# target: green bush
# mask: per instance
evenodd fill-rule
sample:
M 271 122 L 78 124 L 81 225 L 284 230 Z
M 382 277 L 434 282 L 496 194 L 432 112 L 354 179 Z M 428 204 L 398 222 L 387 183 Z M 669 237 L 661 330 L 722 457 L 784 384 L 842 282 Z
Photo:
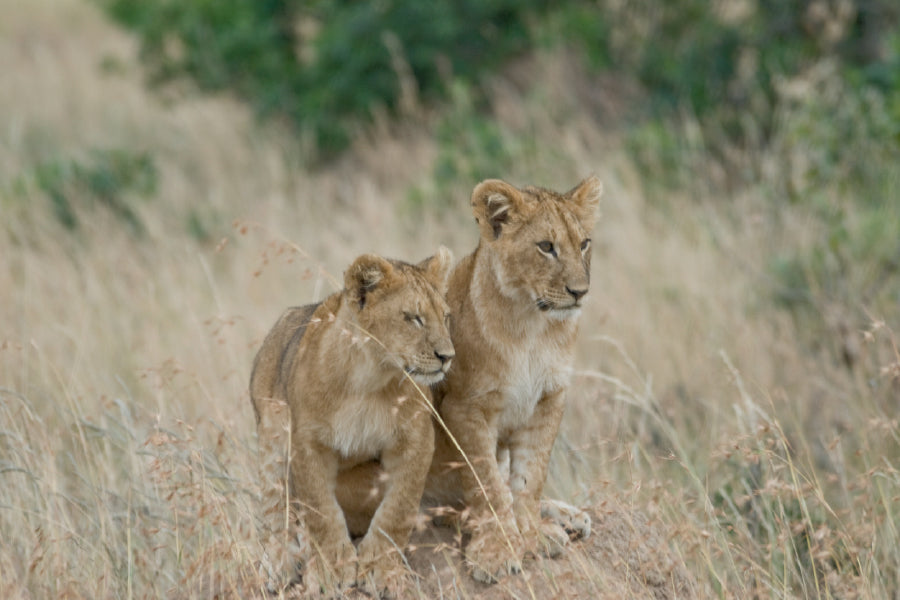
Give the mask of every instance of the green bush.
M 706 0 L 655 1 L 581 0 L 461 0 L 456 2 L 313 0 L 99 0 L 116 19 L 139 34 L 144 57 L 156 82 L 188 77 L 202 89 L 231 91 L 253 105 L 261 115 L 284 118 L 312 136 L 319 151 L 326 155 L 344 148 L 356 129 L 380 110 L 399 112 L 405 95 L 422 102 L 449 100 L 450 105 L 436 121 L 437 157 L 430 182 L 410 193 L 413 199 L 441 202 L 458 179 L 473 181 L 503 172 L 516 161 L 536 154 L 523 136 L 506 131 L 483 107 L 489 105 L 479 87 L 480 78 L 536 46 L 564 46 L 582 55 L 586 64 L 641 89 L 623 126 L 627 146 L 641 169 L 650 195 L 668 196 L 668 187 L 699 191 L 704 198 L 724 186 L 762 186 L 774 207 L 785 201 L 806 206 L 822 232 L 811 248 L 782 248 L 772 266 L 782 302 L 793 305 L 811 302 L 813 290 L 847 302 L 857 290 L 894 288 L 898 261 L 894 240 L 900 234 L 891 200 L 896 194 L 900 153 L 900 6 L 893 0 L 850 0 L 838 3 L 803 0 L 750 0 L 740 3 L 711 3 Z M 775 170 L 753 162 L 757 157 L 779 157 Z M 863 273 L 847 266 L 870 258 L 875 266 Z M 66 220 L 66 202 L 59 201 L 58 213 Z M 817 77 L 828 70 L 824 88 Z M 845 203 L 860 210 L 844 211 Z
M 847 84 L 846 95 L 879 95 L 888 108 L 883 112 L 878 137 L 892 136 L 892 152 L 900 146 L 900 38 L 896 32 L 900 19 L 900 6 L 890 0 L 853 0 L 839 4 L 798 0 L 758 0 L 740 4 L 742 11 L 704 0 L 682 0 L 664 3 L 641 0 L 625 3 L 602 0 L 593 11 L 604 16 L 591 27 L 571 27 L 559 31 L 559 37 L 589 43 L 603 59 L 590 61 L 642 86 L 645 101 L 636 103 L 632 114 L 639 132 L 631 132 L 633 150 L 640 161 L 647 161 L 647 129 L 671 128 L 686 117 L 695 122 L 708 155 L 739 178 L 754 177 L 757 171 L 745 164 L 747 153 L 732 150 L 762 151 L 781 135 L 785 83 L 809 78 L 809 74 L 825 63 L 834 64 Z M 843 146 L 834 131 L 845 128 L 845 123 L 831 131 L 826 117 L 809 130 L 811 137 L 831 136 L 824 151 L 837 155 L 856 151 Z M 649 160 L 663 164 L 665 177 L 673 171 L 670 141 L 658 147 L 663 156 Z M 578 3 L 563 3 L 558 10 L 572 14 Z M 728 155 L 739 157 L 740 164 L 729 164 Z M 694 161 L 689 152 L 683 158 Z M 586 15 L 580 22 L 591 22 Z
M 73 230 L 79 226 L 79 214 L 82 209 L 95 205 L 103 206 L 121 219 L 136 233 L 143 232 L 143 226 L 133 204 L 134 199 L 152 196 L 156 189 L 158 174 L 154 161 L 149 154 L 116 149 L 100 149 L 91 152 L 87 161 L 65 160 L 53 160 L 39 164 L 26 179 L 30 180 L 38 191 L 48 198 L 56 219 L 67 228 Z M 20 184 L 19 189 L 27 189 L 27 184 Z
M 488 178 L 499 177 L 513 169 L 516 161 L 525 159 L 532 150 L 529 141 L 505 128 L 489 115 L 482 114 L 477 108 L 470 87 L 459 82 L 450 89 L 451 104 L 435 125 L 435 138 L 438 150 L 432 169 L 423 182 L 413 187 L 407 196 L 412 208 L 442 208 L 446 206 L 457 206 L 460 185 L 467 191 L 473 183 Z
M 367 122 L 378 108 L 396 109 L 401 98 L 403 77 L 410 76 L 420 98 L 427 101 L 445 97 L 448 83 L 456 78 L 470 83 L 530 46 L 530 16 L 547 10 L 548 0 L 462 0 L 458 2 L 421 2 L 414 0 L 385 0 L 380 2 L 273 0 L 100 0 L 115 19 L 138 33 L 142 41 L 142 54 L 156 83 L 187 75 L 203 90 L 231 90 L 253 105 L 261 115 L 280 115 L 313 136 L 317 147 L 326 154 L 344 147 L 357 124 Z
M 773 120 L 778 101 L 778 82 L 795 76 L 824 58 L 832 57 L 859 86 L 876 86 L 884 92 L 898 89 L 898 38 L 893 32 L 900 19 L 900 10 L 892 0 L 852 0 L 839 6 L 802 0 L 758 0 L 744 3 L 741 11 L 704 0 L 653 1 L 573 0 L 552 3 L 547 0 L 462 0 L 455 2 L 317 0 L 98 0 L 115 19 L 139 34 L 143 55 L 156 82 L 187 76 L 202 89 L 233 91 L 264 115 L 279 115 L 312 134 L 318 147 L 326 153 L 343 148 L 357 126 L 368 121 L 377 109 L 396 110 L 410 84 L 424 102 L 447 97 L 452 80 L 477 86 L 479 78 L 536 45 L 566 45 L 585 55 L 587 63 L 641 83 L 649 100 L 636 111 L 654 119 L 688 111 L 727 143 L 747 144 L 745 120 L 749 113 L 756 122 L 751 134 L 766 141 L 777 125 Z M 900 120 L 900 102 L 895 101 L 895 120 Z

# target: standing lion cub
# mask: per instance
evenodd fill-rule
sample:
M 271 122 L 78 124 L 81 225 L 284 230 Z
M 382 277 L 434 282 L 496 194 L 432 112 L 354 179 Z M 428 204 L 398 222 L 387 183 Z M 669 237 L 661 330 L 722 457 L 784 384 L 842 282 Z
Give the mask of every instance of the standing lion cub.
M 345 273 L 344 289 L 316 305 L 287 309 L 267 336 L 255 360 L 249 388 L 258 423 L 264 503 L 264 539 L 272 577 L 291 576 L 294 564 L 286 545 L 294 520 L 285 504 L 287 494 L 298 509 L 306 589 L 320 588 L 335 594 L 357 583 L 376 595 L 402 585 L 402 553 L 415 519 L 433 452 L 434 439 L 428 386 L 443 380 L 455 354 L 448 330 L 448 306 L 443 297 L 453 257 L 443 246 L 436 255 L 415 266 L 367 254 L 356 259 Z M 290 442 L 290 473 L 288 491 L 284 486 L 284 450 Z M 357 549 L 349 535 L 365 535 Z
M 452 270 L 447 300 L 454 315 L 451 333 L 458 356 L 446 378 L 435 387 L 435 406 L 468 461 L 467 467 L 457 468 L 466 462 L 441 426 L 437 428 L 434 463 L 424 492 L 427 502 L 466 505 L 472 514 L 472 537 L 465 551 L 476 579 L 487 583 L 517 569 L 524 553 L 542 548 L 552 553 L 568 538 L 564 528 L 586 537 L 591 529 L 589 517 L 573 507 L 541 499 L 552 448 L 564 410 L 564 395 L 569 379 L 582 300 L 589 291 L 592 229 L 603 186 L 592 176 L 564 194 L 534 187 L 517 188 L 501 180 L 486 180 L 474 188 L 471 203 L 481 234 L 478 247 Z M 542 513 L 556 522 L 542 522 Z

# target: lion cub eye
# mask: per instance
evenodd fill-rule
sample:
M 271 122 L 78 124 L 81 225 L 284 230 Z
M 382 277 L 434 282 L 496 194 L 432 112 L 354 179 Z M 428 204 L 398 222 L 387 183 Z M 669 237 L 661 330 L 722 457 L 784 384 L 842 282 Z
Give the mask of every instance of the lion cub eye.
M 591 238 L 587 238 L 581 242 L 581 251 L 584 252 L 589 248 L 591 243 Z
M 404 317 L 406 321 L 411 323 L 418 327 L 423 327 L 424 323 L 422 319 L 419 315 L 413 313 L 405 312 Z
M 547 254 L 552 256 L 556 256 L 556 251 L 553 243 L 549 241 L 542 241 L 536 244 L 542 253 Z

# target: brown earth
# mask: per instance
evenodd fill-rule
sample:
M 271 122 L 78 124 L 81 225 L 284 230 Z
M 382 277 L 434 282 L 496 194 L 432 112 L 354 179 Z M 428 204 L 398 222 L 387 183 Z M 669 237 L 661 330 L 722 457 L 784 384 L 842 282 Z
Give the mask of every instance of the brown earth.
M 398 600 L 417 599 L 468 599 L 472 600 L 541 599 L 554 598 L 612 600 L 631 599 L 662 600 L 692 598 L 702 595 L 696 582 L 670 548 L 666 529 L 661 523 L 652 521 L 644 514 L 629 508 L 616 499 L 607 499 L 587 510 L 592 515 L 592 532 L 589 538 L 571 542 L 563 556 L 553 559 L 538 557 L 526 559 L 522 573 L 506 577 L 492 585 L 476 582 L 466 570 L 460 550 L 467 541 L 456 528 L 427 525 L 413 534 L 407 554 L 409 566 L 417 575 L 415 585 L 400 594 Z M 180 591 L 187 597 L 220 598 L 247 598 L 276 597 L 264 593 L 253 568 L 246 565 L 243 573 L 219 573 L 202 576 Z M 298 584 L 283 595 L 287 598 L 319 598 L 319 594 L 308 594 Z M 354 600 L 371 598 L 363 592 L 352 589 L 344 597 Z
M 408 554 L 411 567 L 419 575 L 418 588 L 410 597 L 443 598 L 473 598 L 484 600 L 515 598 L 587 598 L 602 599 L 643 598 L 657 600 L 694 597 L 696 586 L 692 578 L 670 550 L 665 533 L 659 523 L 651 523 L 646 516 L 612 501 L 608 501 L 589 509 L 593 521 L 591 537 L 573 542 L 563 556 L 555 559 L 538 558 L 526 560 L 522 574 L 507 577 L 493 585 L 482 584 L 475 581 L 466 573 L 459 550 L 461 540 L 454 529 L 431 526 L 413 536 L 411 543 L 415 549 Z

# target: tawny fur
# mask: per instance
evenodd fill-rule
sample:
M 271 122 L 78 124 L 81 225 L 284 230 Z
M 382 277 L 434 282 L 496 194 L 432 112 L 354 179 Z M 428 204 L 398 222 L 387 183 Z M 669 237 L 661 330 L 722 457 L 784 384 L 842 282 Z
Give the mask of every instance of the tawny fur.
M 436 428 L 435 454 L 425 493 L 427 503 L 461 503 L 471 512 L 471 539 L 466 551 L 475 579 L 488 582 L 517 570 L 524 553 L 536 550 L 548 534 L 553 544 L 565 543 L 566 536 L 559 526 L 541 522 L 541 499 L 550 453 L 562 418 L 565 391 L 569 381 L 581 302 L 590 285 L 590 237 L 603 185 L 592 176 L 564 195 L 533 187 L 519 189 L 498 179 L 481 182 L 472 193 L 472 207 L 482 235 L 477 249 L 458 264 L 451 273 L 447 301 L 454 316 L 451 331 L 457 357 L 445 380 L 435 387 L 435 402 L 441 417 L 474 469 L 459 466 L 465 461 L 441 426 Z M 586 515 L 565 515 L 580 533 L 590 532 Z M 548 515 L 558 514 L 561 508 L 555 505 Z
M 304 563 L 303 579 L 308 589 L 338 592 L 357 583 L 376 595 L 400 586 L 404 572 L 400 555 L 414 523 L 433 450 L 430 385 L 443 379 L 455 354 L 448 330 L 448 307 L 443 297 L 453 257 L 443 247 L 435 256 L 415 266 L 370 255 L 359 257 L 345 273 L 345 289 L 316 305 L 288 309 L 267 336 L 254 362 L 250 390 L 258 425 L 263 506 L 263 536 L 272 586 L 285 584 L 298 560 Z M 286 448 L 290 446 L 289 484 L 286 488 Z M 364 535 L 356 549 L 349 535 Z M 294 554 L 289 549 L 296 539 L 301 547 Z M 289 513 L 285 500 L 290 497 L 292 509 Z

